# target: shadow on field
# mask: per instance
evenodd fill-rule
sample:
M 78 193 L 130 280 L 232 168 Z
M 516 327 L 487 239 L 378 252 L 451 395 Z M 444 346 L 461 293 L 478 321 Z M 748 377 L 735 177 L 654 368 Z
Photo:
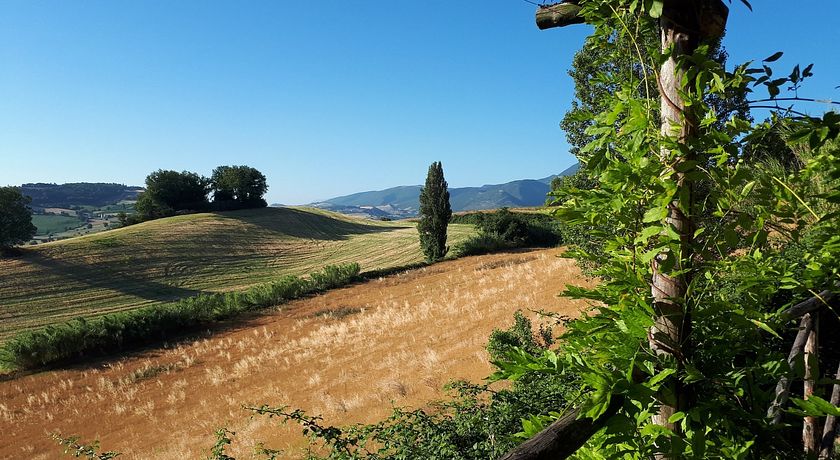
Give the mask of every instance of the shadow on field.
M 172 286 L 130 275 L 120 271 L 109 269 L 106 264 L 71 263 L 64 260 L 57 260 L 44 255 L 34 253 L 27 257 L 28 261 L 42 267 L 54 275 L 69 278 L 92 287 L 111 290 L 152 301 L 172 301 L 185 297 L 200 294 L 201 291 Z
M 345 240 L 351 235 L 391 232 L 412 227 L 407 225 L 391 226 L 370 225 L 336 219 L 325 215 L 292 208 L 264 208 L 257 210 L 250 210 L 223 212 L 216 213 L 219 217 L 237 220 L 248 224 L 257 226 L 272 232 L 297 238 L 321 240 Z

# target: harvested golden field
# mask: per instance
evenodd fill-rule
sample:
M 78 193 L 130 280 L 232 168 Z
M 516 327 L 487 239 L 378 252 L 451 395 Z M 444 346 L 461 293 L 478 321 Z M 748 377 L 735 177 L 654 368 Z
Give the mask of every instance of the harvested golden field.
M 81 316 L 88 317 L 176 299 L 200 293 L 240 289 L 285 275 L 304 275 L 330 264 L 358 262 L 363 271 L 401 266 L 423 260 L 414 223 L 368 221 L 310 208 L 266 208 L 253 210 L 185 215 L 147 222 L 124 228 L 27 248 L 21 257 L 0 259 L 0 341 L 18 331 L 64 321 Z M 453 246 L 474 232 L 471 226 L 451 225 L 449 240 Z
M 281 426 L 266 418 L 250 418 L 241 404 L 289 405 L 324 415 L 327 423 L 339 424 L 372 421 L 388 414 L 392 405 L 418 407 L 443 396 L 442 385 L 453 379 L 481 380 L 491 372 L 484 347 L 492 329 L 509 327 L 515 310 L 542 309 L 575 316 L 586 304 L 556 296 L 566 284 L 590 285 L 571 260 L 559 258 L 559 248 L 463 258 L 329 292 L 283 305 L 280 309 L 210 336 L 87 366 L 44 372 L 0 382 L 0 458 L 56 459 L 59 449 L 47 434 L 80 435 L 86 440 L 100 439 L 104 448 L 123 452 L 126 459 L 194 459 L 206 457 L 216 428 L 225 426 L 237 433 L 231 451 L 247 459 L 258 440 L 270 447 L 286 449 L 286 455 L 294 458 L 303 444 L 299 426 Z

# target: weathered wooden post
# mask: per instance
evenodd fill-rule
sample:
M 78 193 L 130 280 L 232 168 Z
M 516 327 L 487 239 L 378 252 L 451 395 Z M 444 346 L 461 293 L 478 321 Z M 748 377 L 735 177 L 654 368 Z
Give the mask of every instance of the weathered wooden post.
M 693 208 L 692 184 L 682 166 L 691 159 L 692 154 L 678 156 L 674 162 L 672 152 L 663 147 L 660 154 L 671 159 L 670 164 L 679 189 L 677 197 L 669 206 L 667 221 L 680 236 L 680 254 L 661 253 L 653 261 L 653 275 L 650 283 L 656 316 L 649 334 L 650 347 L 657 353 L 681 362 L 690 326 L 690 317 L 685 300 L 690 276 L 690 261 L 694 227 L 691 212 Z M 677 63 L 680 56 L 692 54 L 701 41 L 719 38 L 725 30 L 728 8 L 721 0 L 665 0 L 660 22 L 661 50 L 670 54 L 670 58 L 660 67 L 659 80 L 662 134 L 684 144 L 695 134 L 696 123 L 688 114 L 679 93 L 681 79 L 685 73 Z M 538 8 L 535 21 L 541 30 L 586 22 L 579 5 L 586 0 L 569 0 L 565 2 Z M 567 446 L 572 453 L 587 440 L 565 440 L 553 425 L 536 436 L 538 440 L 521 449 L 516 449 L 503 458 L 518 459 L 566 458 L 567 454 L 560 457 L 545 444 L 539 442 L 548 436 L 555 443 L 574 442 L 578 445 Z M 658 424 L 679 433 L 678 426 L 668 420 L 686 401 L 681 388 L 672 388 L 675 400 L 663 401 L 656 419 Z M 675 258 L 674 268 L 667 272 L 662 268 L 669 257 Z
M 808 335 L 804 350 L 804 358 L 805 370 L 803 390 L 803 399 L 808 400 L 813 394 L 816 386 L 816 382 L 819 377 L 818 372 L 819 315 L 819 311 L 810 313 L 805 316 L 812 316 L 811 321 L 813 325 Z M 807 458 L 812 458 L 816 456 L 820 449 L 821 431 L 818 425 L 819 417 L 811 416 L 805 416 L 803 422 L 803 431 L 802 435 L 804 451 Z
M 821 460 L 828 460 L 834 458 L 834 448 L 837 426 L 837 417 L 830 415 L 826 417 L 822 433 L 822 437 L 819 458 Z M 832 385 L 832 391 L 830 399 L 830 403 L 835 406 L 840 405 L 840 386 L 836 383 Z M 840 381 L 840 365 L 839 363 L 834 379 Z

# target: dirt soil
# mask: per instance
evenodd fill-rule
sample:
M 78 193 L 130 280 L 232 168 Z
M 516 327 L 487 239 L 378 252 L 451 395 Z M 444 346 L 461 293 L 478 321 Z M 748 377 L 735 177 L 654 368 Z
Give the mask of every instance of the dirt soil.
M 479 381 L 492 372 L 485 349 L 487 338 L 494 328 L 509 328 L 514 311 L 521 309 L 538 324 L 541 320 L 531 310 L 543 309 L 575 317 L 587 304 L 556 296 L 568 284 L 591 286 L 595 281 L 584 279 L 572 260 L 559 258 L 559 248 L 469 257 L 363 283 L 283 305 L 275 311 L 203 337 L 88 365 L 38 373 L 0 382 L 0 458 L 62 459 L 61 449 L 49 434 L 78 435 L 85 441 L 100 440 L 103 449 L 120 451 L 124 459 L 194 459 L 207 457 L 214 442 L 213 431 L 223 426 L 237 433 L 229 452 L 240 458 L 250 458 L 256 443 L 285 450 L 287 457 L 298 457 L 305 443 L 299 425 L 282 425 L 265 417 L 252 417 L 241 405 L 287 405 L 323 415 L 327 424 L 371 422 L 389 414 L 393 406 L 418 407 L 445 396 L 442 386 L 455 378 Z

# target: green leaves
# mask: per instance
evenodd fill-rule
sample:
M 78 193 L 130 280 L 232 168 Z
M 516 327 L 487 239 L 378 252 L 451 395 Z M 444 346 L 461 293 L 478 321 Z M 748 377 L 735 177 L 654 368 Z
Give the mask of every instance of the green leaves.
M 649 7 L 648 11 L 649 15 L 653 18 L 657 18 L 661 17 L 663 11 L 664 1 L 662 0 L 652 0 Z
M 811 395 L 807 399 L 791 398 L 791 401 L 796 405 L 798 409 L 790 409 L 787 411 L 799 416 L 805 416 L 822 417 L 828 415 L 840 417 L 840 407 L 834 406 L 829 402 L 815 395 Z
M 658 222 L 663 220 L 667 216 L 669 211 L 667 206 L 659 206 L 647 210 L 644 215 L 642 221 L 644 223 Z
M 766 58 L 761 61 L 764 62 L 773 62 L 777 60 L 783 56 L 783 52 L 779 51 Z

